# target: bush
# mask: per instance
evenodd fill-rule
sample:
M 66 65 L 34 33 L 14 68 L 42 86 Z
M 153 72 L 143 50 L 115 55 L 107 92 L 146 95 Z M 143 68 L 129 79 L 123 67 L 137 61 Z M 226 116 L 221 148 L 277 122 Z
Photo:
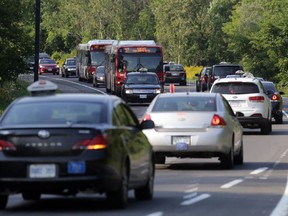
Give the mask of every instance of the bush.
M 183 67 L 185 68 L 187 75 L 187 79 L 190 80 L 195 80 L 196 78 L 195 74 L 200 73 L 200 72 L 203 67 L 204 66 L 187 66 Z

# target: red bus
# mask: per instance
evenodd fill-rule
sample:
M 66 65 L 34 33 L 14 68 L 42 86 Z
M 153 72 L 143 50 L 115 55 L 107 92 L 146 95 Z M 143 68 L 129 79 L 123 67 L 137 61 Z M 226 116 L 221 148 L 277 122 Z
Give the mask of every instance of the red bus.
M 126 74 L 130 72 L 137 71 L 142 68 L 146 68 L 150 72 L 155 72 L 164 87 L 165 76 L 163 70 L 163 55 L 162 46 L 158 45 L 152 40 L 129 40 L 127 41 L 118 41 L 118 42 L 106 47 L 105 56 L 105 72 L 106 92 L 114 94 L 121 96 L 121 86 L 126 78 Z
M 77 47 L 77 64 L 76 73 L 80 81 L 86 80 L 88 82 L 92 82 L 93 78 L 93 74 L 95 73 L 97 67 L 103 65 L 104 65 L 104 55 L 106 45 L 110 45 L 114 42 L 116 42 L 116 40 L 91 40 L 86 44 L 79 44 Z

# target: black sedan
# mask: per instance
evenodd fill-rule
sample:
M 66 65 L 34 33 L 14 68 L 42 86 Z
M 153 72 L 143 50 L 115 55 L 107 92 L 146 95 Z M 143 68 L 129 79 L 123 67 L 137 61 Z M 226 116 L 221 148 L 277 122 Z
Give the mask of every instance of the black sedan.
M 276 124 L 282 124 L 283 122 L 283 112 L 282 114 L 283 106 L 283 100 L 281 95 L 285 94 L 283 93 L 285 92 L 278 91 L 276 86 L 273 82 L 269 81 L 262 81 L 262 83 L 270 99 L 272 106 L 272 116 L 274 119 Z
M 153 196 L 154 174 L 155 170 L 153 153 L 152 148 L 142 130 L 155 127 L 153 121 L 140 124 L 136 116 L 121 98 L 104 94 L 58 94 L 52 93 L 50 86 L 47 95 L 40 91 L 41 86 L 33 88 L 40 94 L 17 99 L 7 107 L 0 120 L 0 210 L 5 208 L 10 194 L 21 193 L 24 200 L 39 200 L 42 194 L 75 195 L 80 192 L 104 193 L 112 207 L 119 208 L 126 208 L 128 199 L 128 190 L 133 189 L 135 193 L 135 198 L 139 200 L 150 200 Z M 45 81 L 41 81 L 41 85 L 45 85 Z
M 121 96 L 126 102 L 147 103 L 151 102 L 157 95 L 161 93 L 161 86 L 157 76 L 156 73 L 152 72 L 129 72 L 125 81 L 123 85 L 122 86 Z
M 76 58 L 67 58 L 62 66 L 61 71 L 61 73 L 62 77 L 66 77 L 68 78 L 70 76 L 76 76 Z

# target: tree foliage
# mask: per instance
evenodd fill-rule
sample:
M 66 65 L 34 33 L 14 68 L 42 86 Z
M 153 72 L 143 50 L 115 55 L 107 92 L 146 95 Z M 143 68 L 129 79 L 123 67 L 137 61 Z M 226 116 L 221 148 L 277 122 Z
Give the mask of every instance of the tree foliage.
M 288 65 L 286 48 L 288 44 L 288 18 L 287 11 L 288 7 L 287 0 L 137 0 L 53 0 L 41 0 L 41 21 L 40 44 L 40 50 L 58 58 L 62 58 L 75 54 L 75 48 L 78 43 L 84 43 L 92 39 L 145 40 L 154 40 L 163 46 L 165 60 L 178 62 L 187 65 L 210 65 L 224 61 L 241 63 L 246 70 L 252 71 L 258 76 L 262 76 L 266 78 L 285 83 L 288 77 L 287 73 Z M 23 69 L 23 58 L 33 52 L 34 40 L 35 0 L 1 0 L 0 5 L 0 49 L 1 80 L 13 80 Z

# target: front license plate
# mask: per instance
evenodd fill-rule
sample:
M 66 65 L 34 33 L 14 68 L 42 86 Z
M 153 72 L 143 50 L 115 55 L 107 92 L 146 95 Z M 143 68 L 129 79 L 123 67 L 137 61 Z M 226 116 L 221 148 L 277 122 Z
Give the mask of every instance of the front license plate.
M 33 164 L 29 166 L 29 177 L 32 178 L 52 178 L 56 177 L 56 165 L 54 164 Z
M 48 71 L 52 71 L 53 70 L 49 68 Z
M 84 174 L 86 171 L 86 166 L 84 161 L 74 161 L 72 162 L 68 162 L 67 172 L 70 174 Z
M 176 136 L 172 137 L 172 144 L 176 146 L 176 150 L 188 150 L 188 148 L 191 142 L 191 138 L 190 136 L 184 137 L 179 136 Z
M 146 94 L 142 94 L 138 96 L 142 99 L 146 99 L 147 97 L 147 95 Z

